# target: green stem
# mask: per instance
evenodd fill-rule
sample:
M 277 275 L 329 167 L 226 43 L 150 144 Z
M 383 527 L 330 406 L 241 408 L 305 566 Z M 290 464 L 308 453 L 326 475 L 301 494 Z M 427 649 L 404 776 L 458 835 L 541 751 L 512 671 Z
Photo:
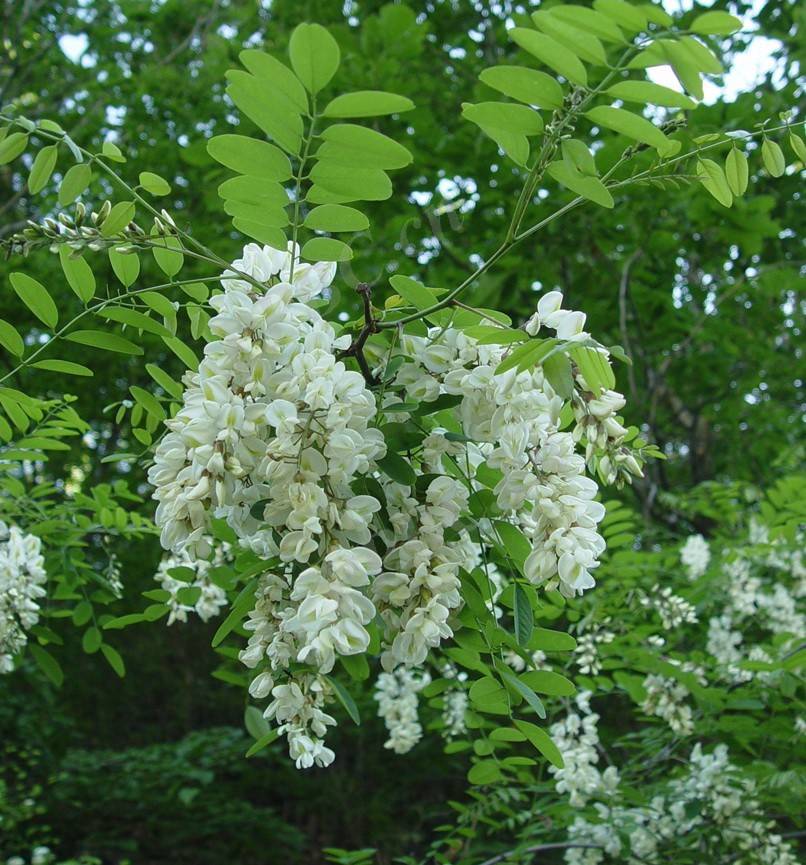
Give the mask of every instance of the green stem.
M 623 53 L 616 64 L 595 88 L 590 89 L 577 103 L 573 102 L 568 110 L 555 112 L 548 128 L 548 132 L 539 156 L 529 174 L 519 197 L 506 237 L 506 241 L 512 241 L 517 234 L 535 190 L 551 160 L 556 152 L 566 130 L 573 127 L 574 122 L 596 96 L 602 93 L 616 75 L 621 72 L 637 50 L 636 46 L 630 46 Z
M 95 165 L 103 172 L 118 183 L 136 201 L 153 216 L 160 219 L 164 219 L 161 213 L 144 198 L 111 167 L 97 155 L 73 142 L 78 150 L 90 163 Z M 218 256 L 215 252 L 207 247 L 188 233 L 174 224 L 173 228 L 184 241 L 194 247 L 199 252 L 195 253 L 183 247 L 182 253 L 206 260 L 226 269 L 232 269 L 231 264 Z M 65 136 L 45 130 L 38 126 L 34 130 L 36 134 L 45 139 L 58 143 L 62 143 Z M 262 290 L 266 287 L 254 279 L 250 275 L 236 271 L 246 280 Z M 20 125 L 17 119 L 0 113 L 0 121 Z M 159 244 L 149 244 L 155 246 L 162 246 Z
M 609 185 L 610 189 L 622 187 L 651 176 L 656 171 L 679 163 L 705 152 L 721 147 L 733 144 L 737 141 L 744 141 L 763 136 L 771 132 L 776 132 L 790 128 L 791 124 L 785 123 L 779 126 L 728 137 L 724 139 L 704 145 L 679 156 L 663 161 L 657 165 L 650 168 L 633 176 Z M 613 170 L 611 169 L 607 176 L 611 175 Z
M 305 139 L 295 180 L 295 192 L 293 209 L 291 259 L 289 277 L 289 282 L 293 282 L 297 243 L 299 230 L 300 204 L 300 199 L 302 188 L 302 182 L 305 175 L 305 168 L 309 155 L 311 143 L 314 137 L 317 118 L 315 97 L 312 97 L 312 107 L 311 120 L 307 136 Z
M 64 335 L 69 329 L 87 315 L 91 313 L 97 313 L 108 306 L 122 303 L 132 297 L 151 291 L 157 291 L 180 285 L 219 280 L 219 274 L 211 277 L 199 277 L 172 282 L 129 291 L 87 307 L 75 316 L 66 324 L 56 332 L 48 342 L 42 345 L 10 371 L 0 378 L 1 384 L 30 365 L 32 361 Z
M 505 254 L 513 244 L 505 242 L 494 252 L 490 258 L 486 261 L 469 276 L 456 288 L 440 301 L 427 308 L 395 320 L 376 322 L 377 330 L 396 328 L 412 321 L 424 318 L 453 304 L 454 299 Z

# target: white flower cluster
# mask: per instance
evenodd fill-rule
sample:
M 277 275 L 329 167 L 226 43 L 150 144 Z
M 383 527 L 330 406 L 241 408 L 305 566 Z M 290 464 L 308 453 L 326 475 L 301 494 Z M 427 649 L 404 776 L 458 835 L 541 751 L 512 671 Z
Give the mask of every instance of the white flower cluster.
M 738 666 L 744 659 L 743 655 L 739 648 L 743 641 L 742 633 L 732 628 L 733 622 L 729 612 L 721 615 L 712 617 L 709 621 L 708 635 L 706 649 L 716 660 L 728 678 L 733 682 L 749 681 L 754 677 L 750 671 L 743 670 Z
M 579 816 L 569 830 L 569 843 L 581 845 L 567 850 L 565 857 L 566 865 L 598 865 L 607 861 L 636 865 L 661 865 L 677 859 L 682 851 L 696 851 L 699 856 L 711 854 L 745 865 L 797 865 L 798 859 L 791 846 L 772 830 L 771 825 L 763 816 L 753 781 L 741 776 L 730 762 L 727 747 L 719 744 L 712 753 L 705 753 L 698 742 L 691 753 L 686 772 L 663 787 L 647 806 L 629 808 L 613 803 L 619 791 L 611 790 L 607 800 L 593 804 L 598 823 Z
M 576 443 L 584 436 L 591 455 L 624 435 L 614 416 L 624 400 L 606 391 L 596 401 L 579 379 L 586 406 L 575 433 L 560 431 L 560 413 L 565 403 L 539 369 L 494 373 L 508 348 L 482 345 L 456 328 L 436 328 L 426 337 L 403 335 L 401 361 L 379 404 L 362 375 L 347 368 L 338 355 L 350 345 L 307 303 L 331 284 L 336 266 L 300 264 L 296 250 L 280 251 L 250 243 L 222 280 L 223 290 L 209 301 L 217 313 L 208 324 L 213 337 L 196 372 L 186 377 L 182 409 L 171 419 L 150 471 L 163 546 L 178 557 L 165 565 L 159 577 L 174 597 L 180 590 L 166 570 L 210 558 L 210 519 L 224 518 L 247 549 L 267 560 L 247 627 L 252 632 L 240 660 L 256 672 L 249 690 L 254 698 L 274 697 L 265 715 L 279 724 L 298 766 L 327 765 L 333 758 L 323 739 L 332 719 L 322 710 L 334 693 L 327 677 L 338 658 L 367 652 L 376 622 L 380 630 L 381 666 L 394 677 L 380 680 L 383 712 L 408 731 L 390 737 L 397 751 L 416 736 L 410 709 L 394 709 L 393 684 L 409 693 L 429 652 L 451 637 L 462 602 L 461 575 L 485 563 L 490 591 L 484 600 L 496 617 L 503 614 L 494 604 L 503 587 L 483 555 L 485 545 L 507 548 L 499 533 L 502 521 L 517 527 L 533 546 L 524 568 L 529 579 L 572 597 L 593 586 L 592 573 L 606 544 L 596 528 L 605 514 Z M 452 439 L 438 427 L 428 430 L 417 459 L 407 460 L 405 484 L 379 470 L 387 446 L 377 416 L 402 394 L 421 403 L 456 396 L 464 436 Z M 474 473 L 483 464 L 502 475 L 494 490 L 500 519 L 481 519 L 479 540 L 465 526 L 470 495 L 482 487 Z M 589 343 L 582 314 L 561 310 L 562 296 L 556 292 L 541 301 L 540 319 L 563 340 Z M 456 731 L 464 724 L 467 695 L 459 688 L 451 699 L 447 728 Z M 188 613 L 176 596 L 171 619 Z M 214 598 L 204 595 L 204 615 L 212 612 Z
M 469 697 L 467 691 L 463 689 L 451 689 L 444 694 L 444 705 L 442 713 L 443 729 L 443 737 L 448 740 L 465 734 L 467 730 L 467 713 L 469 706 Z
M 10 672 L 13 668 L 13 658 L 27 643 L 27 631 L 38 622 L 40 608 L 37 600 L 46 594 L 44 586 L 47 580 L 40 540 L 37 536 L 24 533 L 19 527 L 0 521 L 0 673 Z
M 799 603 L 804 594 L 801 550 L 802 538 L 786 544 L 781 538 L 771 544 L 769 529 L 756 521 L 751 521 L 749 544 L 731 545 L 726 552 L 721 581 L 724 591 L 709 622 L 707 650 L 717 662 L 721 676 L 733 683 L 748 682 L 755 678 L 768 679 L 776 675 L 770 671 L 745 669 L 744 664 L 749 661 L 772 662 L 771 652 L 780 656 L 787 653 L 790 646 L 798 644 L 806 633 L 806 619 Z M 779 638 L 767 648 L 757 643 L 763 630 Z
M 378 676 L 375 692 L 375 698 L 378 703 L 378 714 L 384 721 L 389 736 L 384 746 L 398 754 L 408 753 L 419 741 L 423 732 L 418 715 L 418 694 L 432 679 L 426 671 L 420 672 L 401 667 L 392 672 L 383 672 Z
M 333 757 L 321 740 L 332 719 L 320 710 L 330 691 L 321 675 L 299 677 L 275 686 L 272 674 L 294 662 L 309 664 L 321 674 L 331 671 L 337 654 L 348 655 L 365 651 L 370 640 L 366 628 L 376 611 L 362 590 L 382 567 L 377 553 L 363 547 L 371 539 L 369 524 L 381 505 L 373 496 L 354 494 L 351 484 L 374 467 L 374 460 L 386 453 L 382 433 L 370 425 L 376 413 L 375 401 L 360 373 L 348 370 L 335 354 L 350 342 L 337 339 L 333 328 L 307 303 L 333 281 L 335 264 L 301 264 L 296 250 L 280 251 L 250 243 L 222 280 L 224 291 L 209 301 L 217 313 L 208 324 L 216 339 L 207 345 L 197 373 L 188 377 L 181 410 L 167 424 L 170 431 L 159 444 L 149 478 L 154 487 L 163 547 L 193 560 L 210 555 L 209 518 L 224 517 L 245 546 L 264 558 L 277 557 L 286 565 L 280 575 L 264 575 L 250 621 L 253 634 L 241 658 L 247 666 L 270 665 L 252 683 L 252 695 L 275 697 L 266 713 L 288 737 L 290 753 L 299 766 L 326 765 Z M 297 575 L 293 568 L 308 565 Z
M 210 573 L 211 569 L 222 566 L 228 561 L 229 545 L 224 543 L 214 547 L 212 557 L 208 559 L 191 559 L 185 550 L 180 555 L 172 554 L 163 557 L 154 578 L 170 596 L 165 603 L 169 606 L 168 626 L 176 621 L 187 622 L 188 614 L 194 612 L 204 622 L 216 617 L 227 604 L 226 591 L 212 580 Z M 198 589 L 198 597 L 193 604 L 181 602 L 178 594 L 185 589 Z M 170 570 L 184 568 L 194 571 L 195 577 L 188 582 L 170 575 Z
M 270 694 L 275 698 L 264 715 L 281 723 L 280 732 L 288 735 L 289 749 L 298 766 L 329 765 L 334 752 L 324 747 L 323 738 L 328 725 L 335 722 L 321 710 L 330 697 L 330 687 L 324 676 L 332 670 L 337 655 L 347 656 L 366 652 L 370 638 L 366 626 L 374 619 L 375 607 L 361 590 L 380 569 L 381 561 L 377 554 L 368 549 L 335 547 L 318 565 L 308 567 L 294 578 L 289 567 L 282 575 L 266 574 L 259 581 L 254 608 L 245 627 L 252 632 L 246 649 L 240 653 L 240 659 L 248 668 L 265 667 L 252 681 L 249 692 L 257 699 Z M 287 670 L 293 661 L 313 666 L 318 674 L 292 674 Z M 287 682 L 275 685 L 275 675 L 284 670 Z
M 693 731 L 693 715 L 691 707 L 686 701 L 690 693 L 684 685 L 676 680 L 655 674 L 651 674 L 644 679 L 643 686 L 646 691 L 646 696 L 641 707 L 646 714 L 656 716 L 666 721 L 673 732 L 682 736 L 690 735 Z
M 479 552 L 466 530 L 454 531 L 449 540 L 445 533 L 453 528 L 468 505 L 468 488 L 456 479 L 444 475 L 431 480 L 426 489 L 423 503 L 418 503 L 411 488 L 391 481 L 383 481 L 391 529 L 379 528 L 379 535 L 388 542 L 389 550 L 383 562 L 385 570 L 372 582 L 371 595 L 385 626 L 382 666 L 388 671 L 399 665 L 418 666 L 425 662 L 428 652 L 453 634 L 448 618 L 461 604 L 459 572 L 462 567 L 471 571 L 479 559 Z
M 587 675 L 596 675 L 602 670 L 599 647 L 613 642 L 616 636 L 614 632 L 602 627 L 591 627 L 577 634 L 577 645 L 574 651 L 575 661 L 578 666 L 580 673 Z M 608 620 L 602 623 L 607 624 Z
M 348 370 L 334 353 L 345 344 L 313 308 L 303 301 L 319 294 L 332 280 L 336 266 L 296 264 L 292 282 L 287 281 L 292 265 L 292 254 L 250 244 L 222 280 L 224 291 L 209 300 L 217 313 L 208 324 L 216 339 L 208 344 L 197 374 L 189 375 L 181 409 L 167 424 L 170 431 L 159 444 L 149 476 L 159 503 L 155 514 L 164 547 L 178 554 L 187 550 L 192 558 L 205 557 L 211 549 L 207 539 L 211 514 L 225 518 L 244 543 L 260 555 L 304 563 L 332 541 L 366 543 L 369 539 L 368 521 L 380 506 L 372 497 L 352 495 L 350 480 L 369 471 L 373 459 L 386 452 L 381 433 L 369 425 L 375 414 L 375 402 L 360 373 Z M 262 290 L 237 275 L 245 273 L 262 286 L 275 277 L 280 280 Z
M 336 725 L 335 719 L 324 711 L 323 707 L 329 702 L 330 696 L 327 682 L 318 676 L 304 674 L 273 688 L 271 693 L 274 698 L 265 711 L 265 718 L 277 722 L 279 735 L 286 735 L 290 757 L 294 760 L 297 768 L 309 768 L 315 765 L 324 767 L 330 765 L 335 757 L 334 752 L 323 743 L 328 726 Z
M 467 713 L 470 702 L 466 683 L 469 675 L 463 670 L 458 669 L 454 664 L 448 662 L 443 664 L 440 671 L 443 678 L 455 682 L 456 686 L 451 687 L 442 693 L 443 706 L 442 711 L 442 728 L 441 733 L 444 739 L 449 741 L 454 738 L 465 734 L 467 730 Z M 493 569 L 491 569 L 490 577 L 493 573 Z
M 647 595 L 641 595 L 640 604 L 657 612 L 660 617 L 663 628 L 670 630 L 676 628 L 685 623 L 695 624 L 698 620 L 695 607 L 685 599 L 672 593 L 672 589 L 668 586 L 661 588 L 657 583 Z
M 621 401 L 604 392 L 591 411 L 584 414 L 586 428 L 574 433 L 560 431 L 560 412 L 564 404 L 539 367 L 518 372 L 515 368 L 496 374 L 496 367 L 505 359 L 507 347 L 480 344 L 458 328 L 432 328 L 425 337 L 408 336 L 403 339 L 402 354 L 409 359 L 399 367 L 395 381 L 409 399 L 428 403 L 445 394 L 461 397 L 458 413 L 464 435 L 477 445 L 467 450 L 468 483 L 473 484 L 473 472 L 481 462 L 502 475 L 493 492 L 504 519 L 518 526 L 533 546 L 526 563 L 526 573 L 531 582 L 558 589 L 570 598 L 595 585 L 591 574 L 606 544 L 596 529 L 604 514 L 604 507 L 595 500 L 598 485 L 585 474 L 585 457 L 576 452 L 576 443 L 586 432 L 589 416 L 608 427 L 602 441 L 625 434 L 613 419 Z M 562 295 L 553 291 L 540 300 L 538 311 L 526 328 L 534 333 L 541 324 L 554 329 L 561 339 L 573 341 L 589 338 L 583 331 L 584 314 L 561 309 Z M 433 436 L 425 443 L 430 463 L 440 465 L 444 456 L 456 451 L 453 441 L 440 446 Z M 593 454 L 601 437 L 598 431 L 587 443 Z M 585 382 L 578 377 L 580 392 L 587 394 Z M 496 540 L 493 528 L 487 523 L 491 542 Z M 641 473 L 636 461 L 632 472 Z
M 580 691 L 576 699 L 576 711 L 569 711 L 564 719 L 552 725 L 550 729 L 551 737 L 563 756 L 564 768 L 549 766 L 549 772 L 555 777 L 555 786 L 558 792 L 569 796 L 569 802 L 574 807 L 584 807 L 593 796 L 608 794 L 616 789 L 619 783 L 618 769 L 609 765 L 603 772 L 598 768 L 599 758 L 598 714 L 592 712 L 589 704 L 590 692 Z
M 680 557 L 682 562 L 687 568 L 689 579 L 693 581 L 697 579 L 704 574 L 708 567 L 710 560 L 710 549 L 708 543 L 702 535 L 696 534 L 688 537 L 680 552 Z

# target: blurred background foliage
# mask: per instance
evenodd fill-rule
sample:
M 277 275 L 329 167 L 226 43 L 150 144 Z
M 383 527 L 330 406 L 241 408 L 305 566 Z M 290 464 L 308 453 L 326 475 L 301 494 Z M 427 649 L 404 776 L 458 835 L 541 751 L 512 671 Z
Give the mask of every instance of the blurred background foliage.
M 54 118 L 83 146 L 113 139 L 129 157 L 124 173 L 153 169 L 174 186 L 173 213 L 225 258 L 241 247 L 215 193 L 222 174 L 203 148 L 206 138 L 238 123 L 224 95 L 224 74 L 245 46 L 283 52 L 293 26 L 306 19 L 330 26 L 345 57 L 338 86 L 385 89 L 408 95 L 418 106 L 391 130 L 414 153 L 414 165 L 396 174 L 396 195 L 373 209 L 371 230 L 356 245 L 356 258 L 341 273 L 341 307 L 353 317 L 357 281 L 371 282 L 380 305 L 393 272 L 415 275 L 430 286 L 454 286 L 498 244 L 504 212 L 519 189 L 518 178 L 475 127 L 460 120 L 460 103 L 479 97 L 478 71 L 506 57 L 505 22 L 528 4 L 437 0 L 408 0 L 407 5 L 329 0 L 128 0 L 4 0 L 0 36 L 0 104 L 14 104 L 32 119 Z M 121 682 L 101 659 L 66 645 L 61 654 L 67 682 L 58 693 L 25 670 L 0 679 L 0 739 L 3 751 L 0 858 L 47 843 L 65 857 L 91 853 L 109 862 L 202 864 L 318 862 L 321 846 L 376 846 L 387 855 L 423 849 L 449 798 L 463 795 L 466 766 L 460 756 L 444 756 L 439 741 L 426 739 L 407 757 L 397 758 L 381 747 L 385 737 L 367 686 L 361 728 L 339 726 L 336 737 L 337 764 L 326 772 L 298 773 L 276 749 L 246 762 L 241 693 L 210 676 L 216 661 L 208 646 L 215 626 L 195 621 L 186 627 L 145 626 L 121 631 L 120 644 L 130 672 Z M 798 463 L 803 391 L 798 286 L 804 264 L 802 179 L 795 172 L 773 181 L 759 176 L 751 194 L 727 211 L 698 186 L 635 189 L 614 211 L 581 207 L 511 254 L 475 287 L 474 305 L 498 307 L 520 322 L 534 310 L 537 294 L 556 287 L 565 291 L 569 307 L 586 309 L 591 328 L 604 344 L 622 344 L 635 362 L 619 371 L 630 422 L 647 421 L 647 435 L 668 454 L 626 498 L 642 514 L 645 539 L 710 528 L 711 516 L 696 507 L 684 507 L 686 489 L 705 482 L 743 481 L 765 486 Z M 744 128 L 796 105 L 802 96 L 806 6 L 789 0 L 713 4 L 751 17 L 774 61 L 749 92 L 704 105 L 691 114 L 692 133 Z M 126 449 L 127 428 L 113 421 L 128 384 L 150 385 L 140 360 L 112 355 L 90 385 L 72 384 L 81 416 L 94 421 L 90 447 L 53 455 L 50 464 L 56 478 L 78 468 L 90 484 L 126 477 L 147 494 L 140 468 L 100 462 L 104 454 Z M 29 198 L 20 163 L 0 167 L 0 238 L 57 209 L 55 190 Z M 151 587 L 160 552 L 154 539 L 118 551 L 128 596 Z M 57 257 L 40 256 L 37 274 L 68 309 L 79 302 L 62 281 Z M 179 377 L 182 367 L 157 338 L 145 334 L 146 359 Z M 26 371 L 18 385 L 44 395 L 64 391 L 55 373 Z M 26 333 L 36 333 L 36 321 L 3 290 L 2 315 Z M 742 36 L 730 44 L 739 65 L 747 42 Z M 0 263 L 0 285 L 19 263 Z M 80 362 L 80 346 L 63 355 Z

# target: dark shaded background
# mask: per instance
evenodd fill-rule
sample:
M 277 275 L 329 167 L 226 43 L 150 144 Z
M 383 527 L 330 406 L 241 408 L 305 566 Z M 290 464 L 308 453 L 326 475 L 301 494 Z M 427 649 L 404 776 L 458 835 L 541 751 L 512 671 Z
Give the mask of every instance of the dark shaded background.
M 203 242 L 232 257 L 239 247 L 215 195 L 221 173 L 204 152 L 204 139 L 235 121 L 223 95 L 223 74 L 246 44 L 282 53 L 294 24 L 307 19 L 331 25 L 344 55 L 338 89 L 387 89 L 410 95 L 418 109 L 382 128 L 404 140 L 415 156 L 414 165 L 395 175 L 396 195 L 374 207 L 372 231 L 360 242 L 352 269 L 342 273 L 344 308 L 353 305 L 350 284 L 372 282 L 380 303 L 390 271 L 415 274 L 429 285 L 453 286 L 471 270 L 470 258 L 493 251 L 520 185 L 512 169 L 460 114 L 460 102 L 479 97 L 478 72 L 507 55 L 504 20 L 516 7 L 503 2 L 497 15 L 485 3 L 411 2 L 406 6 L 366 2 L 229 2 L 205 0 L 58 2 L 5 0 L 0 38 L 0 100 L 35 118 L 53 117 L 86 147 L 112 135 L 129 157 L 128 176 L 151 168 L 173 184 L 172 210 Z M 217 661 L 208 647 L 213 629 L 195 621 L 187 626 L 142 625 L 120 633 L 118 644 L 130 672 L 121 682 L 98 656 L 86 656 L 68 641 L 59 656 L 67 678 L 58 693 L 26 668 L 0 680 L 0 739 L 4 753 L 5 805 L 13 810 L 32 789 L 42 811 L 0 835 L 0 859 L 45 842 L 64 856 L 92 853 L 107 862 L 270 865 L 319 862 L 321 846 L 379 846 L 387 856 L 419 850 L 447 811 L 447 799 L 463 796 L 465 763 L 428 738 L 404 759 L 382 749 L 384 737 L 368 688 L 363 696 L 361 729 L 341 724 L 333 736 L 338 761 L 329 771 L 294 771 L 278 745 L 245 762 L 251 740 L 242 729 L 242 693 L 209 676 Z M 502 308 L 519 321 L 533 312 L 537 292 L 562 287 L 571 306 L 586 309 L 590 328 L 605 343 L 622 343 L 636 359 L 632 370 L 619 369 L 619 384 L 629 397 L 628 413 L 671 458 L 650 468 L 646 482 L 628 494 L 652 533 L 688 525 L 666 493 L 709 480 L 742 479 L 764 484 L 797 460 L 804 386 L 797 370 L 801 330 L 796 292 L 803 262 L 801 181 L 794 174 L 774 181 L 760 174 L 747 197 L 727 212 L 700 188 L 636 189 L 612 211 L 583 207 L 515 251 L 474 289 L 473 303 Z M 756 17 L 761 33 L 781 41 L 775 78 L 731 103 L 700 107 L 692 116 L 693 133 L 746 127 L 799 103 L 793 63 L 804 60 L 804 8 L 784 0 L 769 0 Z M 74 386 L 82 416 L 92 420 L 98 438 L 95 453 L 75 449 L 50 463 L 55 476 L 78 465 L 91 483 L 111 479 L 117 470 L 99 457 L 125 446 L 128 430 L 101 409 L 120 400 L 129 384 L 150 385 L 140 361 L 113 357 L 90 385 Z M 53 188 L 30 201 L 19 164 L 0 167 L 0 238 L 56 208 Z M 129 600 L 150 587 L 160 552 L 154 541 L 118 550 Z M 79 303 L 63 283 L 56 258 L 43 255 L 27 265 L 69 307 Z M 6 288 L 0 292 L 0 314 L 27 333 L 37 327 Z M 178 362 L 146 334 L 146 359 L 179 376 Z M 64 389 L 57 375 L 37 371 L 36 392 Z M 76 63 L 59 48 L 66 35 L 85 49 Z M 99 259 L 99 282 L 113 279 Z M 140 468 L 128 477 L 142 487 Z

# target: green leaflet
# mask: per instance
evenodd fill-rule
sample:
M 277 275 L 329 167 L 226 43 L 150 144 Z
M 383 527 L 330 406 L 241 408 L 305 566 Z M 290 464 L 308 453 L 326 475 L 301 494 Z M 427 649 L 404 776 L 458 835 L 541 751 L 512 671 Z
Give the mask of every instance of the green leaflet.
M 92 330 L 77 330 L 65 335 L 65 339 L 86 346 L 129 355 L 140 355 L 144 353 L 143 349 L 129 340 L 116 334 Z
M 723 206 L 728 207 L 732 206 L 733 196 L 730 186 L 723 170 L 719 164 L 712 160 L 703 158 L 697 162 L 697 170 L 702 184 L 711 195 Z
M 607 58 L 605 49 L 599 39 L 594 35 L 570 24 L 548 11 L 540 11 L 532 13 L 531 17 L 537 28 L 553 38 L 586 63 L 603 66 L 607 66 Z
M 279 181 L 288 180 L 291 176 L 291 167 L 288 158 L 279 148 L 267 142 L 235 134 L 226 134 L 212 137 L 207 144 L 207 151 L 218 162 L 236 172 L 268 180 Z
M 742 29 L 742 22 L 734 16 L 722 11 L 711 11 L 700 14 L 696 17 L 691 24 L 689 29 L 695 33 L 705 35 L 729 35 L 737 31 Z
M 483 70 L 479 77 L 483 83 L 514 99 L 544 109 L 553 110 L 561 107 L 563 99 L 563 90 L 559 83 L 546 73 L 526 67 L 502 65 Z
M 301 251 L 302 258 L 311 261 L 345 261 L 350 259 L 353 255 L 352 251 L 349 246 L 341 241 L 330 238 L 318 237 L 310 240 L 305 243 Z
M 596 177 L 583 175 L 579 170 L 571 167 L 565 162 L 558 162 L 550 163 L 547 169 L 548 174 L 571 191 L 604 207 L 611 208 L 615 205 L 611 194 L 600 180 Z
M 57 145 L 51 145 L 44 148 L 38 152 L 32 165 L 28 180 L 29 191 L 33 194 L 40 192 L 48 182 L 55 167 L 58 153 L 58 149 Z
M 733 147 L 726 158 L 725 171 L 726 179 L 731 192 L 736 196 L 740 196 L 746 191 L 749 179 L 749 171 L 747 159 L 743 152 Z
M 0 344 L 8 351 L 12 354 L 18 357 L 22 357 L 24 350 L 24 341 L 14 326 L 0 318 Z
M 398 169 L 409 165 L 412 160 L 411 154 L 406 148 L 387 136 L 376 131 L 356 124 L 332 124 L 321 135 L 323 142 L 318 149 L 316 155 L 318 159 L 325 159 L 331 162 L 365 168 Z
M 692 110 L 696 107 L 696 103 L 685 95 L 662 85 L 647 81 L 630 80 L 618 83 L 608 88 L 607 93 L 616 98 L 641 104 L 648 104 Z
M 323 112 L 323 117 L 338 118 L 350 118 L 373 117 L 406 112 L 414 109 L 415 105 L 409 98 L 388 92 L 367 90 L 339 95 L 327 104 Z
M 527 721 L 516 719 L 514 723 L 518 730 L 526 736 L 526 737 L 542 755 L 558 768 L 563 768 L 564 762 L 560 751 L 543 729 L 532 723 Z
M 135 206 L 134 202 L 123 201 L 118 203 L 113 206 L 101 226 L 101 233 L 103 237 L 111 237 L 124 231 L 135 216 Z
M 308 108 L 308 97 L 304 87 L 295 74 L 283 63 L 268 53 L 255 49 L 246 49 L 239 54 L 240 61 L 253 75 L 261 79 L 263 87 L 270 88 L 275 92 L 283 95 L 296 113 L 306 112 Z
M 171 191 L 170 184 L 164 178 L 152 172 L 141 172 L 139 175 L 139 183 L 146 191 L 155 196 L 163 196 L 168 195 Z
M 268 82 L 241 70 L 229 70 L 226 74 L 228 81 L 227 93 L 240 111 L 287 152 L 293 155 L 299 153 L 303 131 L 302 119 L 282 93 L 273 89 Z
M 125 253 L 119 252 L 117 249 L 110 247 L 108 254 L 112 269 L 119 281 L 127 288 L 131 286 L 136 280 L 139 275 L 140 269 L 140 261 L 137 252 Z
M 310 176 L 314 183 L 306 199 L 315 204 L 335 203 L 339 204 L 359 200 L 373 201 L 388 199 L 392 194 L 392 185 L 388 176 L 382 169 L 358 169 L 323 160 L 319 160 L 312 170 Z
M 336 232 L 351 232 L 369 229 L 369 220 L 363 213 L 353 208 L 336 204 L 325 204 L 312 209 L 305 218 L 304 225 L 313 230 Z
M 547 66 L 573 83 L 586 87 L 588 80 L 585 68 L 581 61 L 563 45 L 550 37 L 527 28 L 516 27 L 508 31 L 509 37 L 524 50 L 531 54 Z
M 56 305 L 48 292 L 43 285 L 33 278 L 21 272 L 12 272 L 9 278 L 12 285 L 18 296 L 34 315 L 49 328 L 54 329 L 58 322 L 59 317 Z
M 87 377 L 93 376 L 93 371 L 87 367 L 77 363 L 55 359 L 47 359 L 34 362 L 32 366 L 36 368 L 71 375 Z
M 318 93 L 332 78 L 340 64 L 340 51 L 337 43 L 323 26 L 316 24 L 303 23 L 297 26 L 290 37 L 289 54 L 293 70 L 306 89 L 312 94 Z
M 627 110 L 610 106 L 598 106 L 586 112 L 587 117 L 594 123 L 620 133 L 634 140 L 644 143 L 657 149 L 662 154 L 668 151 L 670 142 L 666 135 L 650 121 Z
M 85 191 L 92 178 L 92 174 L 90 166 L 84 162 L 73 166 L 67 170 L 61 182 L 58 197 L 59 204 L 63 207 L 71 203 L 80 195 Z
M 76 253 L 66 245 L 60 245 L 59 250 L 60 263 L 66 279 L 71 288 L 83 303 L 87 304 L 95 295 L 96 287 L 95 277 L 90 267 L 81 255 Z

